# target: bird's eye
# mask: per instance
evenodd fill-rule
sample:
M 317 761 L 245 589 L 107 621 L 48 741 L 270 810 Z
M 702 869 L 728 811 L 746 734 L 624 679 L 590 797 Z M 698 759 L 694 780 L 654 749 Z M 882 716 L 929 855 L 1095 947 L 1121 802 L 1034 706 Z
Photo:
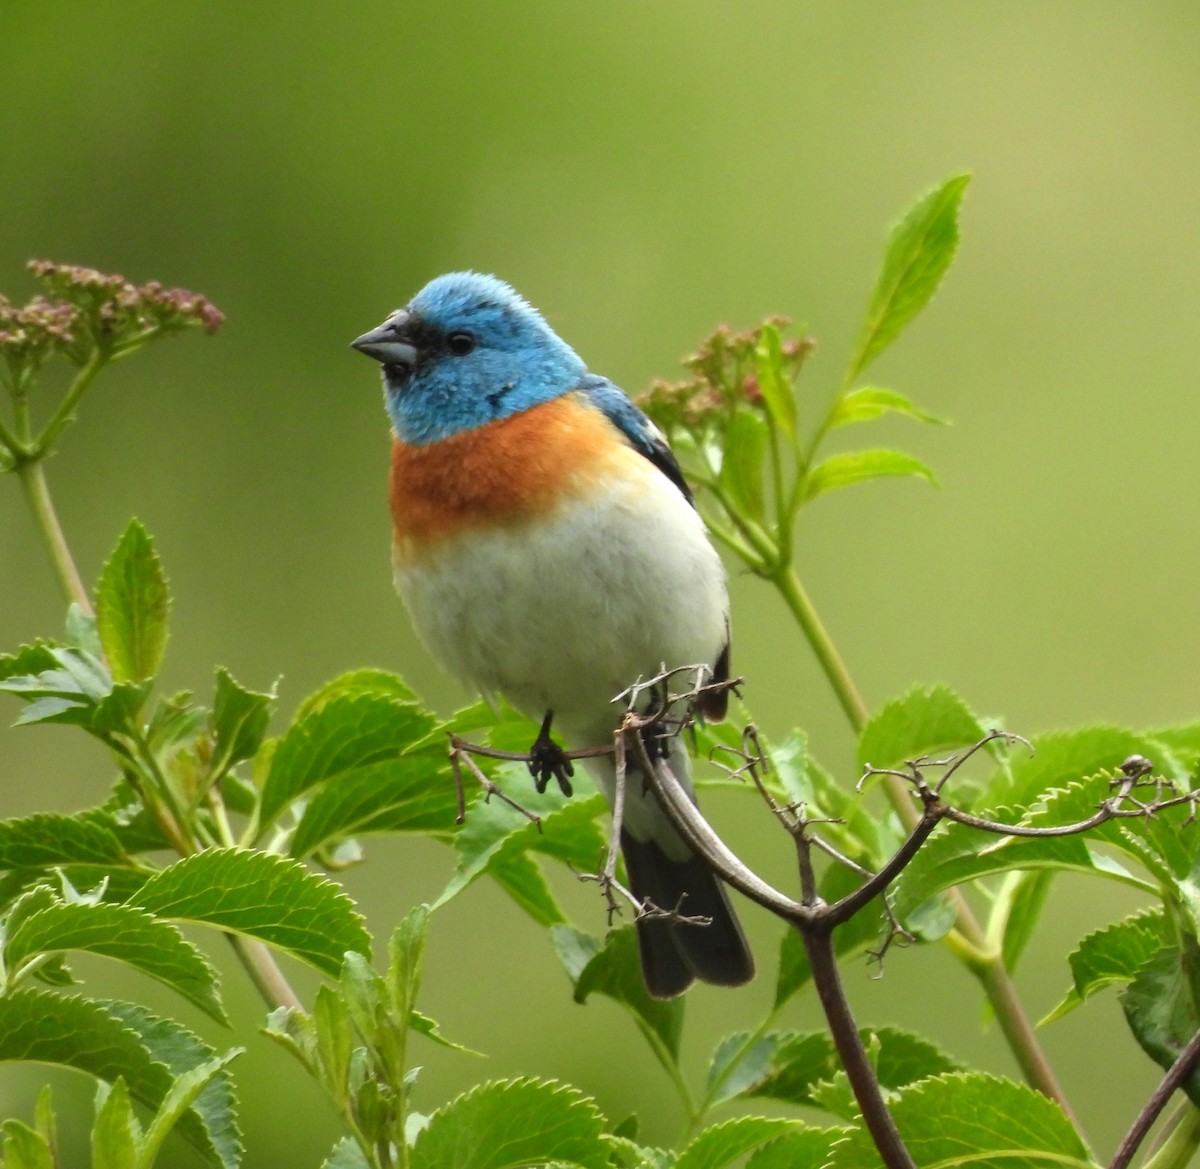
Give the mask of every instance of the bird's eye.
M 473 351 L 477 344 L 476 339 L 471 333 L 461 331 L 450 334 L 447 338 L 447 348 L 452 355 L 459 356 L 464 356 Z

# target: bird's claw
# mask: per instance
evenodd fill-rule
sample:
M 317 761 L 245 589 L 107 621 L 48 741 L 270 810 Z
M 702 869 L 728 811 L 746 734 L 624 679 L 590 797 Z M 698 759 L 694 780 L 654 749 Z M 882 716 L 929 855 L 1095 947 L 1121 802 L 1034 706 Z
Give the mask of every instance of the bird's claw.
M 569 778 L 574 775 L 574 765 L 564 749 L 552 740 L 548 731 L 543 731 L 531 746 L 527 765 L 538 793 L 544 793 L 551 778 L 556 780 L 563 795 L 569 797 L 574 793 Z

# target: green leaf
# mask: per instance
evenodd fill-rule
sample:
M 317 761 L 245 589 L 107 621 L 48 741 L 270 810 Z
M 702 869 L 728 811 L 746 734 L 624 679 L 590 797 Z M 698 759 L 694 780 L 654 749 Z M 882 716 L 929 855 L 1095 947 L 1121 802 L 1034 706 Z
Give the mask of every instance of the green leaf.
M 217 1021 L 229 1024 L 218 994 L 216 973 L 197 948 L 184 939 L 176 927 L 131 906 L 108 904 L 59 904 L 48 906 L 25 918 L 10 934 L 3 953 L 10 975 L 32 956 L 55 951 L 76 950 L 100 954 L 127 963 L 171 987 Z
M 929 302 L 953 259 L 959 240 L 957 215 L 970 175 L 954 177 L 920 197 L 909 209 L 890 234 L 884 260 L 870 300 L 859 341 L 844 380 L 846 384 L 853 382 L 872 361 L 893 342 L 902 330 Z
M 388 671 L 372 668 L 361 668 L 341 674 L 326 683 L 302 702 L 296 713 L 294 721 L 299 722 L 323 708 L 330 700 L 340 697 L 352 697 L 367 694 L 374 695 L 407 704 L 418 703 L 418 697 L 398 675 Z
M 729 498 L 743 514 L 760 522 L 765 514 L 764 483 L 765 457 L 769 435 L 766 424 L 758 414 L 743 410 L 735 414 L 724 431 L 724 441 L 719 483 Z
M 771 772 L 763 778 L 766 787 L 780 803 L 803 803 L 808 816 L 831 821 L 822 825 L 822 836 L 853 859 L 872 868 L 893 850 L 886 828 L 866 808 L 860 795 L 837 781 L 810 755 L 803 732 L 794 731 L 782 744 L 766 743 Z
M 0 869 L 38 868 L 73 862 L 104 865 L 122 863 L 125 859 L 121 846 L 113 832 L 89 815 L 71 816 L 55 813 L 36 813 L 31 816 L 0 821 Z
M 832 1157 L 834 1149 L 850 1130 L 842 1128 L 808 1128 L 789 1133 L 770 1142 L 753 1155 L 746 1163 L 746 1169 L 827 1169 Z
M 190 1109 L 175 1123 L 181 1133 L 210 1161 L 215 1156 L 226 1169 L 235 1169 L 240 1162 L 242 1147 L 236 1121 L 236 1100 L 230 1077 L 222 1071 L 211 1078 L 196 1097 Z M 143 1046 L 157 1064 L 165 1066 L 174 1078 L 182 1077 L 215 1058 L 215 1050 L 189 1030 L 171 1019 L 157 1017 L 138 1004 L 110 1001 L 103 1004 L 108 1012 L 137 1034 Z M 155 1113 L 165 1104 L 154 1104 Z M 202 1125 L 195 1133 L 197 1117 Z M 206 1141 L 204 1145 L 196 1144 L 199 1137 Z M 168 1096 L 174 1084 L 168 1085 Z
M 155 1018 L 132 1004 L 101 1003 L 87 999 L 31 989 L 20 989 L 0 998 L 0 1061 L 32 1061 L 73 1068 L 109 1082 L 123 1076 L 134 1099 L 156 1111 L 171 1089 L 173 1075 L 188 1069 L 175 1064 L 183 1058 L 183 1036 L 209 1059 L 213 1053 L 182 1027 Z M 199 1102 L 180 1122 L 180 1131 L 213 1169 L 235 1169 L 241 1156 L 227 1084 L 225 1101 L 217 1108 L 204 1109 Z
M 1131 1030 L 1147 1055 L 1164 1070 L 1171 1067 L 1200 1028 L 1200 1011 L 1197 1007 L 1197 992 L 1200 988 L 1200 958 L 1195 940 L 1185 934 L 1180 936 L 1183 944 L 1162 946 L 1141 966 L 1132 982 L 1118 996 Z M 1200 1069 L 1194 1068 L 1181 1085 L 1193 1104 L 1200 1106 Z
M 971 1164 L 972 1169 L 1095 1169 L 1095 1164 L 1073 1126 L 1054 1102 L 1023 1085 L 982 1073 L 960 1073 L 927 1078 L 902 1091 L 889 1105 L 894 1121 L 915 1163 L 922 1166 Z M 834 1151 L 832 1169 L 879 1169 L 884 1164 L 866 1128 L 857 1125 Z
M 861 387 L 840 395 L 833 404 L 826 425 L 828 431 L 847 425 L 876 419 L 888 413 L 895 413 L 923 422 L 945 426 L 946 420 L 918 408 L 904 395 L 892 390 L 878 387 Z
M 988 732 L 964 701 L 947 686 L 936 685 L 928 687 L 916 687 L 901 697 L 888 702 L 870 718 L 859 737 L 858 766 L 892 767 L 948 747 L 962 747 L 980 741 Z
M 321 1169 L 372 1169 L 357 1143 L 353 1139 L 346 1137 L 339 1140 L 322 1164 Z
M 749 1057 L 739 1063 L 736 1073 L 727 1078 L 721 1091 L 713 1096 L 714 1104 L 737 1096 L 770 1098 L 798 1105 L 824 1107 L 850 1119 L 858 1110 L 831 1038 L 826 1033 L 768 1032 L 754 1044 Z M 893 1092 L 928 1077 L 961 1070 L 962 1065 L 924 1037 L 896 1028 L 861 1029 L 860 1035 L 871 1056 L 881 1087 Z M 745 1044 L 745 1033 L 730 1037 L 718 1047 L 709 1075 L 709 1091 L 734 1052 Z
M 130 899 L 130 903 L 160 917 L 193 921 L 253 937 L 288 951 L 332 977 L 339 973 L 345 952 L 370 953 L 370 938 L 352 902 L 335 884 L 305 869 L 298 863 L 272 854 L 236 849 L 211 849 L 180 860 L 152 877 Z
M 1074 984 L 1062 1001 L 1042 1022 L 1046 1023 L 1062 1016 L 1100 990 L 1110 985 L 1130 982 L 1166 941 L 1164 912 L 1159 908 L 1142 911 L 1085 936 L 1068 958 Z
M 535 860 L 526 852 L 511 854 L 499 853 L 488 862 L 487 871 L 494 881 L 528 914 L 541 926 L 548 927 L 565 923 L 567 919 L 551 891 L 543 871 Z
M 323 984 L 318 988 L 312 1020 L 315 1026 L 316 1052 L 322 1071 L 322 1081 L 340 1110 L 344 1110 L 348 1100 L 348 1075 L 354 1042 L 353 1028 L 348 1008 L 342 995 L 329 984 Z
M 675 1164 L 674 1169 L 724 1169 L 769 1141 L 799 1131 L 802 1123 L 794 1120 L 756 1116 L 747 1116 L 731 1119 L 705 1128 L 684 1148 Z
M 15 1119 L 8 1119 L 0 1123 L 0 1132 L 5 1137 L 0 1149 L 0 1163 L 7 1169 L 58 1169 L 51 1144 L 43 1134 Z
M 104 650 L 98 634 L 96 617 L 86 612 L 77 603 L 72 602 L 68 607 L 65 628 L 65 639 L 68 644 L 84 651 L 94 658 L 102 658 Z
M 22 646 L 14 654 L 0 654 L 0 681 L 6 681 L 11 678 L 36 675 L 55 668 L 57 664 L 52 652 L 55 647 L 53 643 L 39 641 L 34 643 Z
M 477 1056 L 483 1054 L 466 1046 L 451 1040 L 442 1034 L 436 1021 L 417 1010 L 413 1010 L 410 1016 L 409 1025 L 414 1032 L 421 1035 L 439 1046 L 458 1052 Z
M 885 449 L 875 449 L 832 455 L 811 467 L 804 477 L 803 499 L 811 500 L 835 490 L 882 477 L 917 477 L 937 486 L 937 480 L 933 471 L 925 463 L 903 452 Z
M 97 1094 L 97 1111 L 91 1135 L 92 1169 L 137 1169 L 141 1131 L 133 1112 L 129 1091 L 122 1076 L 118 1077 L 111 1087 L 101 1085 Z
M 440 908 L 485 873 L 495 872 L 503 884 L 506 879 L 519 904 L 543 924 L 566 920 L 543 884 L 539 887 L 530 877 L 528 866 L 513 866 L 512 859 L 530 851 L 541 852 L 583 871 L 594 871 L 602 862 L 606 843 L 594 820 L 607 806 L 599 792 L 588 795 L 579 792 L 568 801 L 554 786 L 539 794 L 533 788 L 526 769 L 514 766 L 502 769 L 503 787 L 512 791 L 518 783 L 524 787 L 517 797 L 524 809 L 540 818 L 540 827 L 503 801 L 477 799 L 468 806 L 465 825 L 455 836 L 456 870 L 432 908 Z
M 99 637 L 115 681 L 139 682 L 153 679 L 159 671 L 167 643 L 170 600 L 167 582 L 151 537 L 140 522 L 134 518 L 129 524 L 101 573 L 96 594 L 96 618 Z
M 797 443 L 797 407 L 793 389 L 785 369 L 779 332 L 773 324 L 765 323 L 762 328 L 755 354 L 758 385 L 769 416 L 776 427 L 794 448 Z
M 1011 891 L 1002 939 L 1002 955 L 1006 969 L 1014 973 L 1025 948 L 1035 931 L 1053 883 L 1054 872 L 1045 871 L 1010 874 L 1006 879 L 1006 891 L 1011 887 Z
M 649 996 L 642 978 L 634 926 L 623 926 L 609 931 L 602 947 L 586 964 L 575 981 L 574 999 L 583 1004 L 591 994 L 598 993 L 612 999 L 627 1009 L 663 1064 L 668 1067 L 677 1064 L 684 1014 L 684 998 L 663 1001 Z M 570 927 L 556 926 L 553 931 L 556 948 L 562 938 L 568 944 Z
M 1111 821 L 1092 829 L 1088 834 L 1051 837 L 1004 837 L 955 824 L 936 830 L 893 886 L 893 908 L 903 922 L 927 899 L 953 885 L 985 876 L 1020 870 L 1044 870 L 1071 871 L 1107 877 L 1150 893 L 1157 892 L 1156 886 L 1133 873 L 1094 846 L 1103 843 L 1133 854 L 1143 865 L 1156 863 L 1152 849 L 1131 847 L 1136 835 L 1120 823 Z M 1035 827 L 1057 827 L 1082 821 L 1093 814 L 1101 801 L 1110 794 L 1108 776 L 1103 774 L 1050 793 L 1038 808 L 1022 816 L 1009 808 L 988 811 L 988 818 Z M 1168 832 L 1186 813 L 1172 816 L 1172 809 L 1159 815 Z M 1169 870 L 1161 878 L 1172 881 Z
M 456 795 L 443 747 L 363 766 L 345 773 L 318 791 L 308 804 L 291 840 L 290 853 L 297 858 L 307 856 L 344 836 L 386 832 L 414 832 L 447 836 L 454 830 L 457 811 Z
M 727 1036 L 719 1042 L 710 1061 L 706 1085 L 706 1100 L 715 1105 L 734 1099 L 750 1090 L 770 1073 L 773 1060 L 779 1048 L 778 1033 L 769 1033 L 749 1044 L 750 1032 L 742 1031 Z
M 147 1129 L 142 1143 L 138 1164 L 139 1169 L 151 1169 L 164 1140 L 204 1091 L 234 1058 L 241 1054 L 243 1049 L 236 1047 L 177 1076 L 170 1090 Z
M 1000 774 L 987 786 L 988 803 L 1032 804 L 1044 793 L 1106 769 L 1115 772 L 1129 755 L 1142 754 L 1161 764 L 1164 752 L 1162 745 L 1153 739 L 1124 728 L 1103 725 L 1062 732 L 1048 732 L 1031 737 L 1033 752 L 1014 751 L 1009 775 Z M 1186 780 L 1187 774 L 1167 771 L 1168 779 Z
M 396 928 L 388 943 L 389 964 L 386 981 L 393 1014 L 401 1026 L 407 1027 L 420 989 L 423 959 L 430 914 L 430 906 L 423 904 L 411 909 Z
M 604 1169 L 608 1161 L 608 1147 L 603 1138 L 604 1119 L 591 1100 L 572 1088 L 557 1083 L 522 1079 L 483 1084 L 460 1096 L 432 1114 L 411 1151 L 410 1169 L 506 1169 L 510 1167 L 565 1163 L 591 1169 Z
M 316 784 L 331 781 L 342 782 L 353 777 L 357 770 L 384 761 L 393 761 L 429 733 L 435 723 L 431 716 L 413 705 L 374 691 L 337 693 L 300 713 L 275 747 L 261 798 L 260 829 L 269 825 L 286 805 Z
M 261 744 L 268 726 L 274 694 L 255 692 L 242 687 L 224 667 L 217 667 L 215 693 L 210 719 L 213 742 L 212 775 L 219 776 L 235 764 L 254 755 Z

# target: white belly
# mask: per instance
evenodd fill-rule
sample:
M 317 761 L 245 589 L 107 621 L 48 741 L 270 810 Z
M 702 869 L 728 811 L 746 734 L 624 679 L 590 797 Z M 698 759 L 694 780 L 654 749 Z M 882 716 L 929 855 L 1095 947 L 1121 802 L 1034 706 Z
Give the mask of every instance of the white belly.
M 640 677 L 652 676 L 664 665 L 713 664 L 726 642 L 728 605 L 723 569 L 697 514 L 673 485 L 647 463 L 648 476 L 590 500 L 574 502 L 535 523 L 472 531 L 451 537 L 413 561 L 397 557 L 396 584 L 426 645 L 454 675 L 485 693 L 497 692 L 535 720 L 553 709 L 556 726 L 573 746 L 600 745 L 621 715 L 610 700 Z

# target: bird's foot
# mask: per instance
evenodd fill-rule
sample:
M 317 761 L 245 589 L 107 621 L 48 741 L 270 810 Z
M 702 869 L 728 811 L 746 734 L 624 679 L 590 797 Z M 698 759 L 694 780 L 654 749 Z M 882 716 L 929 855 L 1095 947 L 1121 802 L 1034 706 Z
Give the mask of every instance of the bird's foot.
M 550 729 L 553 716 L 552 710 L 546 714 L 537 738 L 531 746 L 527 765 L 535 783 L 535 787 L 539 794 L 544 792 L 551 778 L 556 780 L 563 795 L 569 797 L 574 793 L 569 779 L 574 775 L 574 765 L 564 749 L 551 738 Z

